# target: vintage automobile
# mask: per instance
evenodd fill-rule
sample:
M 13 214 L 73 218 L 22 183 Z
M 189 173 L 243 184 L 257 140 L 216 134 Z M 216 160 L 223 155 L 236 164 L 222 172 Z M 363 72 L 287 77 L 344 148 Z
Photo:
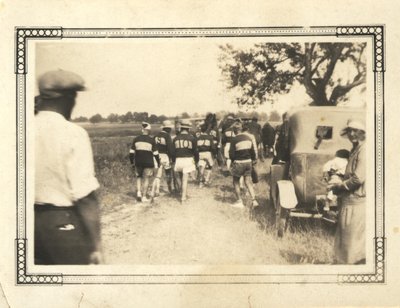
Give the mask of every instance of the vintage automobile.
M 289 224 L 291 217 L 323 219 L 336 224 L 337 204 L 330 201 L 327 208 L 327 184 L 323 177 L 323 167 L 326 162 L 334 157 L 336 152 L 341 149 L 351 150 L 351 144 L 346 137 L 339 134 L 346 125 L 348 120 L 352 118 L 365 118 L 365 110 L 341 107 L 306 107 L 289 112 L 289 147 L 290 157 L 289 162 L 277 162 L 271 165 L 270 190 L 270 199 L 276 210 L 276 221 L 278 236 L 282 237 Z

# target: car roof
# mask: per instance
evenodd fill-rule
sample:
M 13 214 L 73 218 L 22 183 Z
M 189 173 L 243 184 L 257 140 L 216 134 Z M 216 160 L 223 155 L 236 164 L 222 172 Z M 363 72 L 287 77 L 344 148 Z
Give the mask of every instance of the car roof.
M 314 153 L 335 153 L 335 151 L 341 148 L 350 148 L 351 144 L 346 137 L 341 136 L 340 133 L 346 126 L 348 120 L 356 118 L 365 120 L 365 109 L 340 107 L 306 107 L 291 111 L 289 117 L 291 136 L 291 152 Z M 332 138 L 328 140 L 324 140 L 318 148 L 319 149 L 313 149 L 317 140 L 316 133 L 317 126 L 325 126 L 332 127 Z

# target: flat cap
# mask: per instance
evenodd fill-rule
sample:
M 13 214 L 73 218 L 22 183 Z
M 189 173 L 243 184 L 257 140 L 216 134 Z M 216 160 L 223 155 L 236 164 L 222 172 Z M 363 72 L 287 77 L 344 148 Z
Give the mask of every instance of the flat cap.
M 84 91 L 86 89 L 84 85 L 84 81 L 82 77 L 75 73 L 63 70 L 57 70 L 51 71 L 45 73 L 39 77 L 38 82 L 39 91 L 42 98 L 57 98 L 63 96 L 68 93 L 80 91 Z

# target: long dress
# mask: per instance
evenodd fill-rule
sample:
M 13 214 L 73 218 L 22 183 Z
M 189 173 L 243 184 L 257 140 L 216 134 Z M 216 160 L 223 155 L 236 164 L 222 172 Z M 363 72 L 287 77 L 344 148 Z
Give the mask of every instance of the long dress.
M 366 171 L 366 156 L 364 143 L 360 143 L 352 149 L 344 178 L 345 179 L 343 183 L 347 191 L 340 196 L 340 202 L 341 206 L 335 240 L 334 248 L 335 262 L 339 264 L 348 264 L 365 263 L 366 255 L 365 237 L 366 217 L 365 179 Z

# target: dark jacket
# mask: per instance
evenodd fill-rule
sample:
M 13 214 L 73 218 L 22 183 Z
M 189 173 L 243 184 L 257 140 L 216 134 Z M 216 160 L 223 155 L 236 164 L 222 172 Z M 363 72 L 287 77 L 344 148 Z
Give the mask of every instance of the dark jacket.
M 192 157 L 195 159 L 196 163 L 199 161 L 199 155 L 197 147 L 197 143 L 196 136 L 195 138 L 192 134 L 186 133 L 182 133 L 175 137 L 173 141 L 173 160 L 174 162 L 176 158 L 183 157 Z
M 275 144 L 275 149 L 277 153 L 277 159 L 281 161 L 285 161 L 286 162 L 290 160 L 290 137 L 289 124 L 288 122 L 284 122 L 277 130 L 278 137 Z
M 268 123 L 270 122 L 266 122 L 263 127 L 262 130 L 262 140 L 263 144 L 268 146 L 271 147 L 274 145 L 275 139 L 275 129 Z
M 256 122 L 252 121 L 248 123 L 247 122 L 248 132 L 250 133 L 254 136 L 257 144 L 259 144 L 261 140 L 261 125 Z

